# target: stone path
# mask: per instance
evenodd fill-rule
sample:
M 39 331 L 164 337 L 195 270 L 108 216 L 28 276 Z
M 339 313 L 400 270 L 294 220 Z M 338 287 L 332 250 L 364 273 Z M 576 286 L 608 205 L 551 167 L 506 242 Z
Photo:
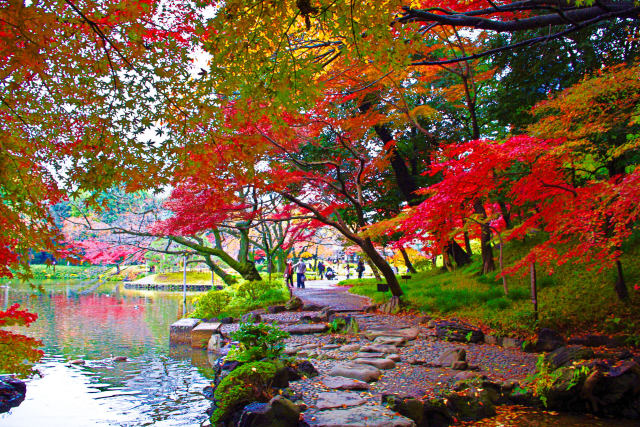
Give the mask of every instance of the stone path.
M 294 288 L 292 292 L 306 304 L 311 304 L 321 306 L 327 306 L 336 312 L 355 311 L 361 311 L 366 307 L 372 303 L 368 298 L 348 293 L 348 288 L 335 286 L 337 282 L 326 280 L 310 280 L 305 283 L 305 289 L 300 289 Z

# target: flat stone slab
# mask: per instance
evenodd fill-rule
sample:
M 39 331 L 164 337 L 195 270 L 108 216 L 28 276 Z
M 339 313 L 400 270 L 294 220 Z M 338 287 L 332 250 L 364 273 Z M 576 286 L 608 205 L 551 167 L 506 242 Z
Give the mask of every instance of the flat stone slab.
M 370 340 L 374 340 L 376 338 L 381 336 L 388 337 L 402 337 L 408 340 L 415 340 L 419 333 L 419 329 L 415 327 L 407 327 L 409 328 L 395 329 L 373 328 L 365 331 L 364 335 Z
M 311 426 L 320 427 L 415 427 L 416 425 L 412 420 L 395 414 L 387 408 L 380 406 L 368 406 L 358 406 L 350 408 L 320 411 L 314 414 L 305 413 L 304 418 L 305 422 Z
M 361 347 L 359 344 L 347 344 L 349 345 L 344 345 L 339 348 L 338 350 L 342 352 L 350 352 L 359 351 Z
M 352 392 L 336 391 L 334 392 L 322 392 L 318 394 L 316 405 L 317 408 L 322 410 L 326 409 L 341 408 L 361 405 L 367 402 L 357 394 Z
M 327 387 L 333 389 L 356 390 L 368 390 L 371 386 L 366 382 L 341 376 L 330 376 L 322 380 L 322 383 Z
M 361 364 L 350 362 L 344 362 L 346 363 L 339 364 L 335 366 L 330 370 L 329 375 L 334 376 L 341 376 L 368 382 L 377 381 L 383 373 L 377 368 L 368 364 Z
M 313 334 L 318 333 L 322 333 L 329 329 L 326 324 L 294 324 L 292 325 L 288 325 L 283 327 L 282 329 L 287 332 L 293 335 Z
M 170 327 L 170 344 L 191 344 L 191 330 L 195 327 L 200 323 L 200 319 L 188 318 L 183 318 L 173 323 Z
M 217 322 L 204 322 L 199 324 L 191 330 L 191 348 L 202 348 L 206 349 L 209 341 L 211 337 L 214 333 L 219 333 L 221 323 Z
M 385 345 L 404 346 L 407 342 L 407 338 L 403 337 L 385 336 L 379 336 L 374 339 L 373 343 L 377 345 Z
M 396 364 L 393 360 L 384 358 L 358 358 L 353 360 L 354 363 L 366 364 L 374 366 L 379 369 L 391 369 L 395 368 Z
M 369 352 L 384 353 L 393 354 L 398 352 L 398 351 L 397 347 L 390 345 L 369 345 L 361 348 L 362 353 L 363 352 Z
M 387 353 L 371 352 L 358 352 L 360 353 L 356 353 L 355 357 L 358 358 L 384 358 L 386 354 Z

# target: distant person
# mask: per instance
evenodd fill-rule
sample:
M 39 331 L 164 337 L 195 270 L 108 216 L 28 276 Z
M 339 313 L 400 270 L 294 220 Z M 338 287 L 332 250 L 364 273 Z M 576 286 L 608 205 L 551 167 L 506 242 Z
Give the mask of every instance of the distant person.
M 350 277 L 350 266 L 347 262 L 346 267 L 346 278 L 349 279 Z
M 317 268 L 319 274 L 319 278 L 322 279 L 323 279 L 323 275 L 325 270 L 325 266 L 322 260 L 318 263 Z
M 329 265 L 326 270 L 326 279 L 331 280 L 333 280 L 335 276 L 335 274 L 332 268 Z
M 288 261 L 286 265 L 285 271 L 284 274 L 286 283 L 289 288 L 293 288 L 293 271 L 294 273 L 293 265 L 291 261 Z
M 357 266 L 356 270 L 358 274 L 358 278 L 361 279 L 365 270 L 364 260 L 360 259 Z
M 307 267 L 304 261 L 300 260 L 295 266 L 295 270 L 297 274 L 297 288 L 301 288 L 304 289 L 305 287 L 305 275 Z

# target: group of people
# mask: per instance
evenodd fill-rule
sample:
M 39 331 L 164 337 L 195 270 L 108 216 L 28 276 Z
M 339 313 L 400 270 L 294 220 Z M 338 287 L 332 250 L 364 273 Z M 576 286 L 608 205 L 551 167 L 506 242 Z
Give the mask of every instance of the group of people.
M 285 270 L 284 275 L 287 285 L 292 288 L 293 286 L 293 279 L 294 271 L 296 274 L 296 288 L 305 288 L 305 284 L 307 265 L 303 260 L 301 260 L 294 265 L 291 261 L 288 261 Z M 330 266 L 325 267 L 324 261 L 320 260 L 317 265 L 317 269 L 320 279 L 325 278 L 329 280 L 336 278 L 336 274 Z M 356 269 L 359 279 L 362 278 L 365 269 L 364 262 L 361 258 L 358 262 Z M 346 273 L 347 279 L 350 278 L 350 266 L 347 262 L 346 267 Z

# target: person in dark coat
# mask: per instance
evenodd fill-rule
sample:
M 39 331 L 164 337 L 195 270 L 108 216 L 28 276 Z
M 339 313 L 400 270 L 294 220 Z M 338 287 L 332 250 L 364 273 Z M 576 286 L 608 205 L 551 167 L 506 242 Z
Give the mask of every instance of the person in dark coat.
M 325 266 L 322 260 L 318 262 L 317 269 L 319 274 L 319 278 L 322 279 L 323 279 L 323 275 L 325 270 Z
M 356 270 L 358 274 L 358 278 L 361 279 L 365 270 L 364 260 L 360 259 L 357 266 Z

